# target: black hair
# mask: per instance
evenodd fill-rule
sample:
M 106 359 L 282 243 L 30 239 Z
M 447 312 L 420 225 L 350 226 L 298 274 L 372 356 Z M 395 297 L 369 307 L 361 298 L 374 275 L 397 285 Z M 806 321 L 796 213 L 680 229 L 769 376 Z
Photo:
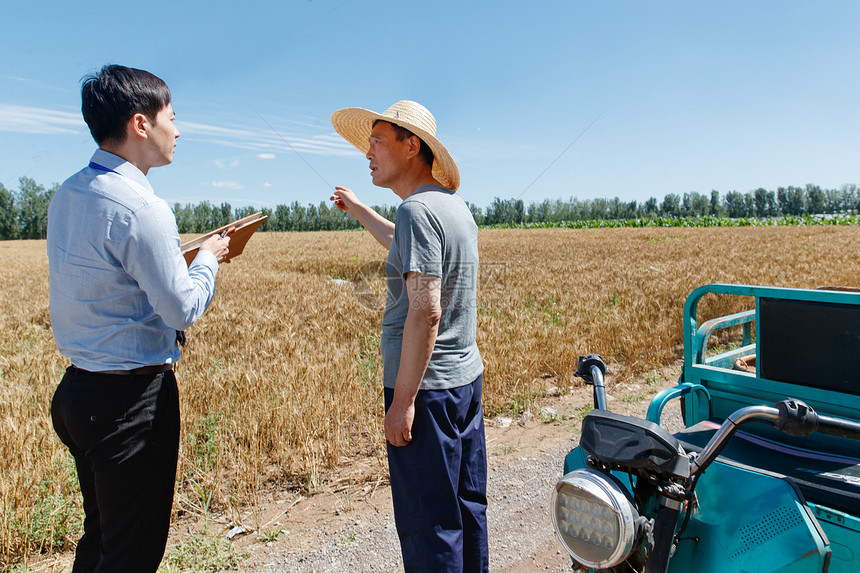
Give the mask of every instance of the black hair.
M 379 122 L 389 123 L 395 131 L 397 141 L 402 141 L 414 135 L 414 133 L 404 127 L 382 119 L 378 119 L 373 122 L 372 127 L 376 125 Z M 420 142 L 419 155 L 427 165 L 432 168 L 434 160 L 434 155 L 432 150 L 419 136 L 418 138 Z
M 142 113 L 154 123 L 158 113 L 171 102 L 171 95 L 168 87 L 164 81 L 147 71 L 116 65 L 106 65 L 96 74 L 92 74 L 83 78 L 81 91 L 82 101 L 82 114 L 94 139 L 100 146 L 105 143 L 120 144 L 125 140 L 127 122 L 137 113 Z

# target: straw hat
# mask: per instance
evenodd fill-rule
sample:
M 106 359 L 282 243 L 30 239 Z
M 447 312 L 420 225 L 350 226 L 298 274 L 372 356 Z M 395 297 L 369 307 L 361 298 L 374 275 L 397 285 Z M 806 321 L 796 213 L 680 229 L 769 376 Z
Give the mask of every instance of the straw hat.
M 402 127 L 412 132 L 431 148 L 434 155 L 432 175 L 442 186 L 456 191 L 460 181 L 458 169 L 453 159 L 445 147 L 436 137 L 436 121 L 430 112 L 423 106 L 413 101 L 401 100 L 394 104 L 381 114 L 361 108 L 345 108 L 332 113 L 331 121 L 336 131 L 365 155 L 369 148 L 369 139 L 374 121 L 383 120 Z

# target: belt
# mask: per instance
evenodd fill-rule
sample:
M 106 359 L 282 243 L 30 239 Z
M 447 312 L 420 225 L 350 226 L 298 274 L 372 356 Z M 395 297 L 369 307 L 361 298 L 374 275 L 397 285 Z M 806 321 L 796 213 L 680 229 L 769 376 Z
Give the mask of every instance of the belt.
M 85 374 L 108 375 L 118 375 L 129 376 L 155 374 L 172 370 L 174 364 L 159 364 L 155 365 L 150 365 L 128 370 L 115 370 L 91 371 L 79 368 L 73 365 L 71 366 L 76 370 Z

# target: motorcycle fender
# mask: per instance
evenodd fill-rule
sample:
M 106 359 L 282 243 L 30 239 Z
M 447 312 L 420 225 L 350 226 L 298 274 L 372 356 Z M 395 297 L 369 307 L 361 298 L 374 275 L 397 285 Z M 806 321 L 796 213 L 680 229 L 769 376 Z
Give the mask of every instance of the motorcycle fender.
M 725 573 L 754 571 L 758 573 L 817 573 L 827 571 L 830 561 L 829 541 L 793 485 L 780 478 L 715 461 L 699 480 L 696 490 L 699 507 L 679 541 L 677 549 L 670 561 L 668 571 L 672 573 L 695 571 L 718 571 Z

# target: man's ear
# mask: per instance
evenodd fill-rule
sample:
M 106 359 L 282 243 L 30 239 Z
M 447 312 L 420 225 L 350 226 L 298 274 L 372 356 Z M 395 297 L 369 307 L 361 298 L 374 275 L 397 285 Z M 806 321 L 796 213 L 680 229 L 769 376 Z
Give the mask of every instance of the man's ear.
M 135 113 L 129 120 L 127 127 L 127 136 L 142 139 L 146 139 L 148 134 L 148 130 L 150 127 L 150 122 L 144 113 Z
M 420 151 L 421 141 L 419 137 L 415 135 L 409 136 L 409 143 L 408 156 L 410 159 L 417 156 Z

